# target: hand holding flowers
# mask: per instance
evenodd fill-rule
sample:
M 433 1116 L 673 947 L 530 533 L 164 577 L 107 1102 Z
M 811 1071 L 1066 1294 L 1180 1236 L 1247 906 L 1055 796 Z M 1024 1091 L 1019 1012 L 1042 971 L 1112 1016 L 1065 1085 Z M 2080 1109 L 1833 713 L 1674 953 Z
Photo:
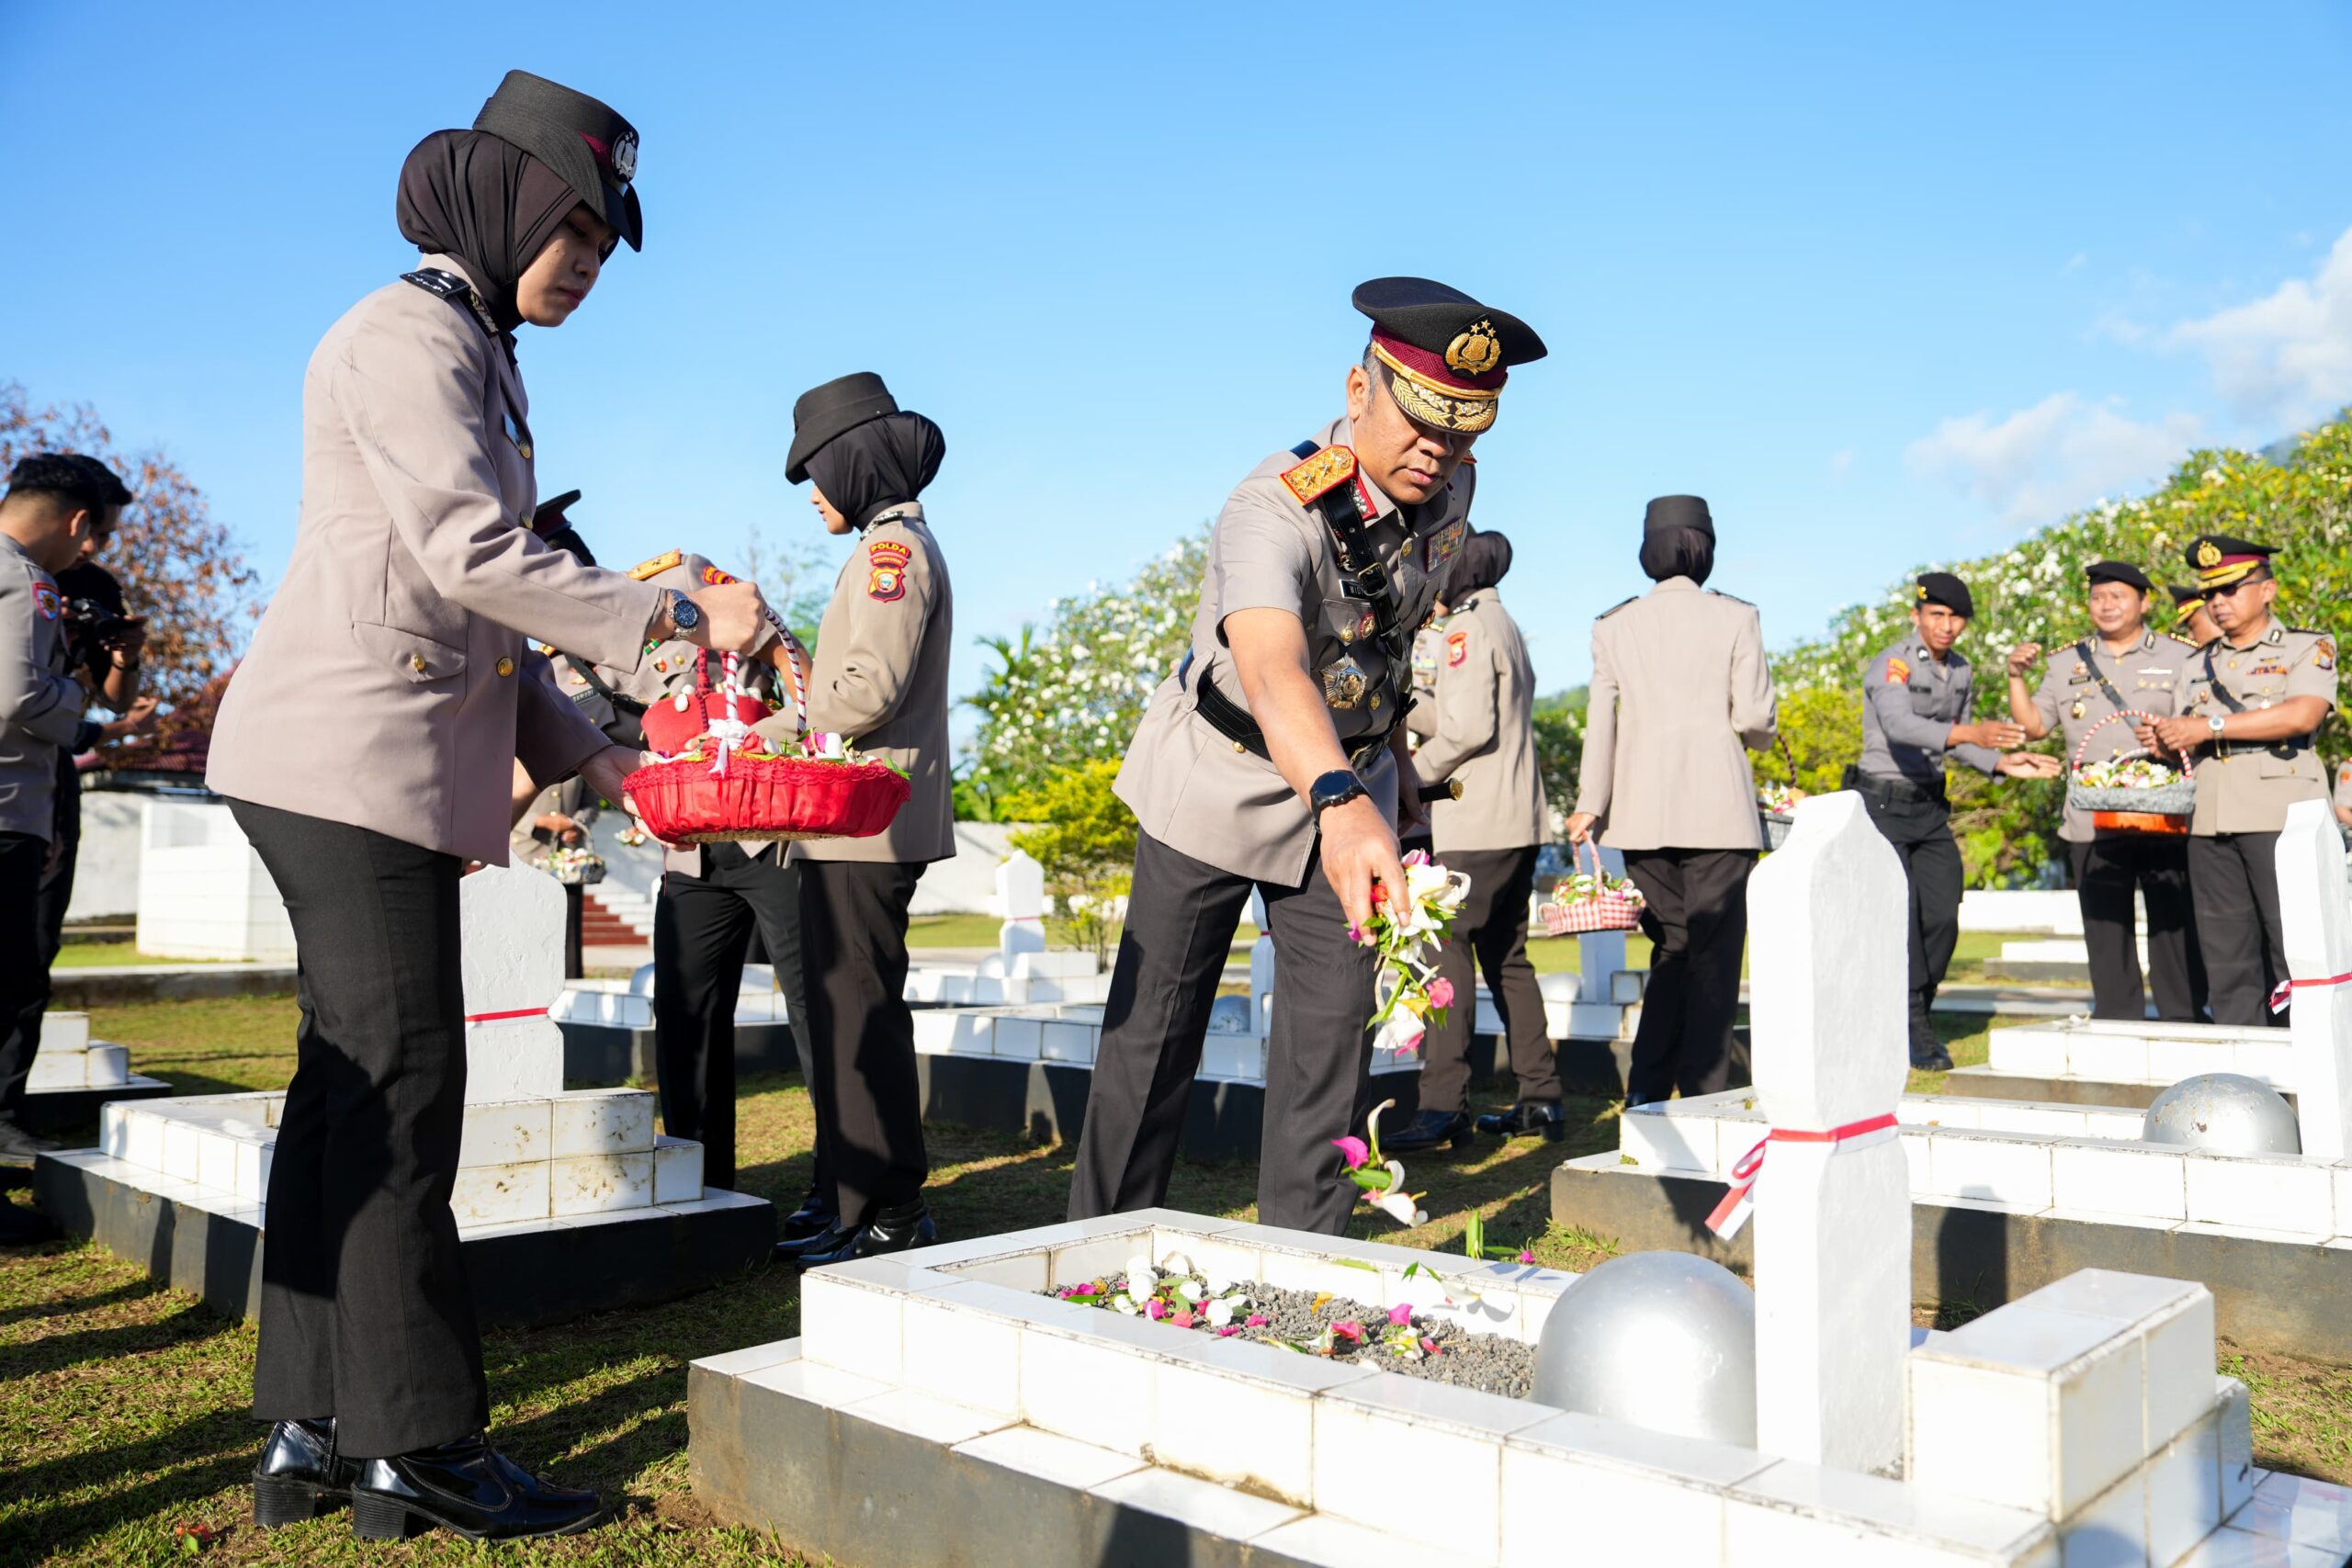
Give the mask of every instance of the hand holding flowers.
M 1432 862 L 1427 852 L 1416 850 L 1402 858 L 1406 884 L 1400 891 L 1376 882 L 1373 888 L 1373 914 L 1363 926 L 1349 928 L 1351 941 L 1378 950 L 1379 964 L 1374 981 L 1375 1010 L 1371 1021 L 1379 1027 L 1375 1046 L 1408 1053 L 1417 1050 L 1430 1022 L 1442 1023 L 1454 998 L 1452 984 L 1438 975 L 1433 962 L 1469 890 L 1469 879 Z

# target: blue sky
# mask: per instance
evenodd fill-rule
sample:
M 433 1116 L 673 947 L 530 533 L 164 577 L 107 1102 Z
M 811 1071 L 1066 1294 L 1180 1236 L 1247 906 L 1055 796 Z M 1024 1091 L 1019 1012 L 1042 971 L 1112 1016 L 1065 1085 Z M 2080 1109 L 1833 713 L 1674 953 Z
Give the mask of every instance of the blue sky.
M 1977 554 L 2074 505 L 2148 484 L 2193 443 L 2263 443 L 2352 397 L 2352 195 L 2343 179 L 2352 21 L 2326 6 L 926 6 L 206 7 L 12 1 L 0 6 L 0 144 L 11 149 L 0 280 L 0 373 L 44 400 L 93 401 L 124 441 L 180 458 L 274 582 L 297 525 L 300 375 L 314 341 L 354 299 L 413 263 L 391 221 L 398 164 L 425 132 L 468 122 L 505 67 L 518 64 L 605 96 L 639 125 L 648 250 L 620 255 L 572 324 L 523 335 L 544 493 L 577 485 L 599 554 L 623 563 L 678 544 L 739 560 L 744 536 L 814 537 L 805 497 L 780 479 L 793 397 L 820 379 L 872 367 L 948 431 L 948 462 L 929 500 L 957 583 L 959 689 L 985 666 L 971 639 L 1041 616 L 1052 596 L 1118 577 L 1210 515 L 1251 465 L 1329 420 L 1364 328 L 1346 301 L 1360 278 L 1396 271 L 1440 276 L 1536 324 L 1553 355 L 1516 374 L 1482 457 L 1478 522 L 1513 536 L 1518 564 L 1507 587 L 1547 688 L 1584 679 L 1591 617 L 1644 585 L 1633 560 L 1644 501 L 1668 491 L 1708 495 L 1723 535 L 1715 585 L 1760 604 L 1770 640 L 1791 642 L 1924 559 Z

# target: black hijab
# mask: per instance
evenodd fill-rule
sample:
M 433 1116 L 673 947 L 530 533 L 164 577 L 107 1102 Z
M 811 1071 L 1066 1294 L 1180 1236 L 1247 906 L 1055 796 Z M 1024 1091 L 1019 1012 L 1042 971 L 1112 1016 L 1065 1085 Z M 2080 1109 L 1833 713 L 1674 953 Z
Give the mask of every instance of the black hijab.
M 428 137 L 409 153 L 399 178 L 397 214 L 401 234 L 424 252 L 451 254 L 466 263 L 486 308 L 503 331 L 510 333 L 522 321 L 514 299 L 520 276 L 581 198 L 568 183 L 544 163 L 498 137 L 472 130 L 444 130 Z
M 1654 581 L 1663 581 L 1679 575 L 1703 585 L 1711 574 L 1715 544 L 1712 535 L 1691 526 L 1669 525 L 1646 531 L 1638 556 L 1643 571 Z
M 944 453 L 944 434 L 934 423 L 919 413 L 905 411 L 867 421 L 833 438 L 807 458 L 808 476 L 834 509 L 857 528 L 864 529 L 879 511 L 915 500 L 937 474 Z
M 1474 532 L 1464 543 L 1448 590 L 1450 602 L 1458 604 L 1474 592 L 1496 587 L 1510 570 L 1513 552 L 1508 538 L 1498 531 Z

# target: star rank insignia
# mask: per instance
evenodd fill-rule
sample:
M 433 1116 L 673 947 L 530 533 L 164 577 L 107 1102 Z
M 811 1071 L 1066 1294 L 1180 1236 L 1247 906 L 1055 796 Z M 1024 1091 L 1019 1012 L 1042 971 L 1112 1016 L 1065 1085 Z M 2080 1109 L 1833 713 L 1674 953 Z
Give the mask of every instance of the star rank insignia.
M 1281 475 L 1282 481 L 1301 505 L 1306 505 L 1353 477 L 1356 471 L 1356 458 L 1351 449 L 1343 446 L 1330 446 L 1323 448 Z
M 869 563 L 868 593 L 870 598 L 882 602 L 894 602 L 902 598 L 905 591 L 906 569 L 911 556 L 910 547 L 899 542 L 884 540 L 870 543 L 867 547 Z

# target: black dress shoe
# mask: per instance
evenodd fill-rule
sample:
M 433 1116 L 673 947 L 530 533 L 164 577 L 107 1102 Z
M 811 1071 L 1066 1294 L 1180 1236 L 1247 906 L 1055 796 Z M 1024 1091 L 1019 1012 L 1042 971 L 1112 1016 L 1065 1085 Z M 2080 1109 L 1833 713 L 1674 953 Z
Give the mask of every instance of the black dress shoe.
M 1532 1134 L 1540 1134 L 1544 1141 L 1560 1141 L 1567 1132 L 1567 1115 L 1558 1101 L 1525 1100 L 1515 1103 L 1508 1111 L 1488 1113 L 1476 1118 L 1477 1132 L 1506 1138 Z M 1629 1099 L 1627 1104 L 1629 1108 L 1635 1102 Z
M 334 1419 L 281 1420 L 274 1426 L 252 1471 L 255 1523 L 267 1529 L 314 1518 L 347 1497 L 357 1465 L 336 1452 Z
M 838 1215 L 833 1204 L 819 1191 L 813 1189 L 805 1194 L 797 1208 L 780 1223 L 780 1244 L 804 1243 L 836 1227 Z
M 837 1230 L 838 1244 L 821 1252 L 813 1247 L 798 1255 L 797 1261 L 803 1268 L 816 1268 L 862 1258 L 886 1256 L 929 1244 L 937 1240 L 937 1226 L 921 1198 L 905 1204 L 877 1212 L 870 1222 L 845 1232 Z
M 508 1540 L 575 1533 L 604 1520 L 607 1508 L 594 1493 L 548 1486 L 498 1452 L 481 1433 L 457 1441 L 387 1459 L 370 1459 L 362 1462 L 351 1488 L 354 1535 L 363 1540 L 396 1540 L 437 1525 L 474 1540 Z
M 1466 1111 L 1446 1112 L 1424 1109 L 1382 1141 L 1385 1151 L 1409 1153 L 1430 1149 L 1448 1143 L 1458 1148 L 1475 1144 L 1472 1118 Z
M 842 1227 L 836 1217 L 820 1230 L 799 1237 L 786 1236 L 775 1244 L 773 1255 L 776 1262 L 813 1267 L 812 1257 L 822 1256 L 830 1261 L 840 1260 L 833 1256 L 854 1240 L 854 1230 Z
M 1914 1051 L 1909 1057 L 1909 1065 L 1916 1070 L 1937 1071 L 1951 1071 L 1955 1065 L 1947 1049 L 1939 1044 L 1924 1055 Z

